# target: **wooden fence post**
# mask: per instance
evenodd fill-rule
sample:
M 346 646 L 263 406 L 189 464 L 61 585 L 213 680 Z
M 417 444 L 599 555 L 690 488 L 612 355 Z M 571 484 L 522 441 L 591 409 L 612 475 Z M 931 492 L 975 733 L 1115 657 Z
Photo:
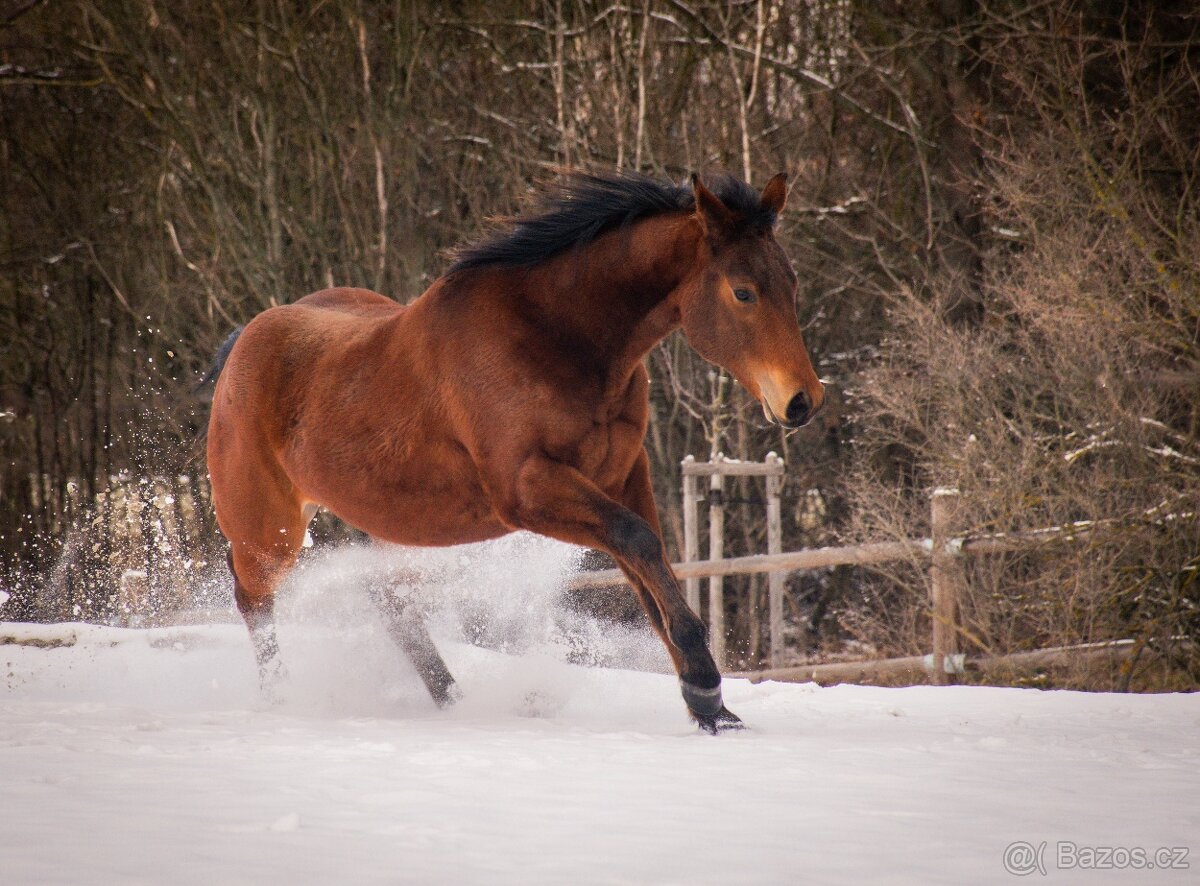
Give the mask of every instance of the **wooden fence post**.
M 722 575 L 711 575 L 709 581 L 709 635 L 710 649 L 718 668 L 724 668 L 726 642 Z M 723 559 L 724 523 L 724 475 L 718 470 L 711 475 L 709 494 L 709 551 L 708 558 L 713 561 Z M 724 460 L 724 455 L 719 452 L 712 461 L 718 464 Z
M 685 467 L 682 478 L 683 519 L 684 525 L 684 540 L 683 563 L 696 562 L 699 558 L 698 501 L 696 476 L 686 470 L 686 466 L 695 462 L 694 456 L 689 454 L 683 461 Z M 685 589 L 686 603 L 698 617 L 701 609 L 700 594 L 700 579 L 695 577 L 685 579 Z
M 778 467 L 778 472 L 769 473 L 766 478 L 768 554 L 782 554 L 781 499 L 783 464 L 776 452 L 769 452 L 765 462 L 772 468 Z M 783 628 L 783 599 L 785 574 L 781 571 L 768 572 L 769 650 L 769 663 L 771 667 L 781 667 L 784 647 Z
M 936 488 L 931 495 L 931 573 L 932 645 L 932 681 L 939 686 L 958 681 L 956 667 L 958 647 L 957 614 L 964 578 L 959 554 L 948 547 L 957 528 L 959 505 L 958 489 Z

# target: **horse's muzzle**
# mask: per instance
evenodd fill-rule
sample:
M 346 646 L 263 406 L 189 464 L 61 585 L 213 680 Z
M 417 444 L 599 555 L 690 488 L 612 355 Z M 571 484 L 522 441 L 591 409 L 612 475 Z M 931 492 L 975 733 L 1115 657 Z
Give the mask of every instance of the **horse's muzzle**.
M 810 422 L 823 405 L 823 400 L 814 409 L 811 399 L 807 393 L 802 391 L 795 394 L 789 401 L 783 417 L 778 416 L 771 408 L 765 397 L 761 401 L 764 412 L 769 421 L 787 429 L 796 429 L 804 426 Z
M 806 425 L 820 410 L 825 401 L 823 385 L 814 377 L 807 383 L 781 376 L 776 372 L 767 370 L 756 377 L 759 397 L 765 416 L 771 422 L 787 429 L 795 429 Z

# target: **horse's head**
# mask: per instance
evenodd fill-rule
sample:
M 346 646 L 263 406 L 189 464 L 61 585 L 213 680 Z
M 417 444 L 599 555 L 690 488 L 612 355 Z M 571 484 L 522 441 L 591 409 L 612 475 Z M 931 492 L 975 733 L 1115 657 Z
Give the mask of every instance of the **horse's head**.
M 776 218 L 786 202 L 787 190 L 783 173 L 771 179 L 754 205 L 729 206 L 693 176 L 695 219 L 702 231 L 699 266 L 684 285 L 680 305 L 683 329 L 690 343 L 702 357 L 729 370 L 760 402 L 768 419 L 792 429 L 806 424 L 824 404 L 824 389 L 812 366 L 801 335 L 795 305 L 797 278 L 773 233 Z

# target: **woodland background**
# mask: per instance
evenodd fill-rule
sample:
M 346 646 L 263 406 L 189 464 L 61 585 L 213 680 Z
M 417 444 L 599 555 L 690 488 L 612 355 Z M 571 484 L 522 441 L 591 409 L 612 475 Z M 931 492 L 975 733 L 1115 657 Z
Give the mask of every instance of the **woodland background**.
M 8 618 L 115 617 L 124 601 L 112 590 L 132 573 L 159 602 L 224 570 L 195 438 L 207 415 L 195 384 L 229 330 L 265 308 L 332 284 L 366 286 L 410 301 L 447 266 L 445 250 L 482 233 L 488 218 L 516 211 L 535 186 L 563 169 L 636 169 L 672 179 L 721 167 L 758 183 L 786 169 L 793 189 L 779 235 L 801 278 L 798 312 L 832 402 L 813 427 L 787 436 L 765 425 L 749 396 L 671 337 L 651 355 L 653 412 L 648 442 L 669 549 L 680 550 L 679 462 L 685 455 L 786 456 L 785 548 L 927 534 L 930 489 L 958 486 L 966 528 L 990 533 L 1105 520 L 1106 531 L 1074 544 L 971 561 L 962 642 L 967 652 L 1000 652 L 1130 636 L 1155 656 L 1087 685 L 1194 686 L 1200 678 L 1200 214 L 1200 13 L 1193 2 L 756 0 L 535 0 L 480 2 L 20 0 L 0 4 L 0 548 Z M 914 562 L 885 570 L 841 569 L 792 576 L 787 600 L 795 656 L 924 652 L 930 619 L 923 570 Z M 763 654 L 762 577 L 729 582 L 730 647 L 750 666 Z M 765 550 L 760 488 L 734 485 L 726 554 Z M 326 518 L 324 537 L 346 533 Z

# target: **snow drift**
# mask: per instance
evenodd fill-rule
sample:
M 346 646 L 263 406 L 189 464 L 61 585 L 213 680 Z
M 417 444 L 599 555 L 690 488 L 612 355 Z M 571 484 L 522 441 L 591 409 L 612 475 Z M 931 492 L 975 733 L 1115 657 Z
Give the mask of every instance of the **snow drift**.
M 1126 696 L 980 688 L 877 689 L 726 681 L 726 699 L 751 728 L 711 739 L 690 724 L 656 639 L 568 617 L 552 601 L 574 554 L 517 541 L 497 559 L 481 548 L 446 553 L 403 593 L 420 593 L 433 570 L 443 591 L 430 608 L 434 634 L 465 695 L 456 708 L 438 711 L 353 587 L 378 576 L 377 553 L 360 551 L 311 564 L 280 599 L 280 643 L 293 677 L 284 703 L 268 708 L 258 698 L 250 644 L 240 623 L 134 630 L 88 625 L 0 625 L 0 868 L 4 882 L 507 883 L 1012 883 L 1004 852 L 1015 841 L 1046 845 L 1047 882 L 1193 882 L 1189 869 L 1098 871 L 1057 867 L 1056 845 L 1200 849 L 1200 696 Z

